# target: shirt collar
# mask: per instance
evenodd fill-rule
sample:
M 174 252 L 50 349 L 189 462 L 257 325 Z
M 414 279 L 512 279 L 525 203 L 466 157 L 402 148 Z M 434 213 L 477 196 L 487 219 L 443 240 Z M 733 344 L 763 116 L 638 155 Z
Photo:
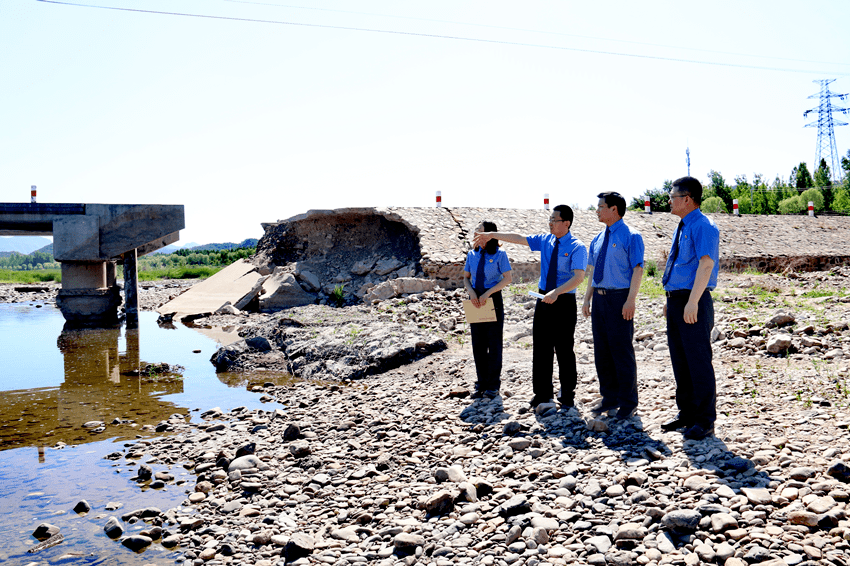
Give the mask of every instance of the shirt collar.
M 609 227 L 611 233 L 613 233 L 621 228 L 626 225 L 621 217 L 620 219 Z
M 704 216 L 700 209 L 696 208 L 680 220 L 686 225 L 692 224 L 691 223 L 700 219 L 700 217 Z

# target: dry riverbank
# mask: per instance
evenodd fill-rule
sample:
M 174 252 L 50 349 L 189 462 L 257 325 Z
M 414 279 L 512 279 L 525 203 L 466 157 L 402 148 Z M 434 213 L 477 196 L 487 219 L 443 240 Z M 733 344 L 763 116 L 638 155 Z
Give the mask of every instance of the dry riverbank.
M 304 564 L 593 564 L 828 564 L 850 564 L 847 470 L 850 448 L 847 442 L 850 346 L 847 268 L 784 276 L 722 274 L 716 305 L 715 343 L 719 417 L 716 436 L 694 443 L 658 427 L 676 411 L 660 302 L 650 283 L 638 306 L 637 341 L 641 403 L 637 416 L 624 422 L 590 419 L 587 409 L 597 397 L 589 322 L 581 321 L 576 332 L 580 379 L 577 410 L 530 413 L 530 302 L 522 290 L 507 294 L 506 352 L 501 399 L 473 402 L 464 395 L 475 379 L 457 292 L 435 292 L 344 309 L 310 306 L 271 315 L 218 315 L 195 323 L 235 325 L 244 337 L 261 347 L 244 347 L 232 360 L 246 369 L 291 369 L 311 378 L 287 387 L 257 386 L 268 398 L 284 402 L 286 411 L 248 411 L 230 407 L 174 418 L 159 425 L 174 434 L 132 443 L 112 455 L 118 468 L 131 472 L 142 486 L 158 481 L 187 491 L 180 508 L 124 514 L 114 521 L 129 545 L 174 547 L 186 564 L 275 564 L 287 559 Z M 398 364 L 368 365 L 375 360 L 394 359 Z M 408 351 L 408 360 L 392 357 Z

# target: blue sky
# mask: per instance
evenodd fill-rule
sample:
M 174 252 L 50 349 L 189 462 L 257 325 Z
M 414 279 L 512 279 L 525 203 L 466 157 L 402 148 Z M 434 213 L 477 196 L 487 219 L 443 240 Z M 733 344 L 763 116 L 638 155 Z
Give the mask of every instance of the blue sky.
M 731 180 L 738 175 L 788 176 L 794 165 L 814 160 L 816 129 L 804 127 L 803 111 L 817 106 L 815 79 L 834 78 L 833 92 L 850 93 L 850 2 L 747 1 L 679 2 L 668 1 L 384 1 L 84 0 L 92 8 L 28 0 L 0 0 L 0 202 L 28 202 L 30 184 L 39 186 L 39 202 L 183 203 L 187 225 L 180 242 L 234 241 L 263 234 L 260 225 L 313 209 L 355 206 L 432 206 L 438 189 L 446 206 L 540 207 L 545 192 L 554 203 L 590 205 L 601 190 L 618 190 L 630 198 L 686 173 L 685 147 L 691 147 L 691 174 L 703 180 L 712 168 Z M 836 128 L 837 149 L 844 156 L 850 146 L 850 126 Z

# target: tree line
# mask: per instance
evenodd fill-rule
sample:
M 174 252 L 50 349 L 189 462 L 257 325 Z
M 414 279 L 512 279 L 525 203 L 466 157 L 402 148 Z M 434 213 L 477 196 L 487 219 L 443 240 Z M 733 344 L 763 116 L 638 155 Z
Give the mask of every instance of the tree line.
M 144 271 L 189 267 L 195 266 L 222 267 L 229 265 L 237 260 L 249 257 L 255 253 L 256 247 L 245 247 L 247 248 L 191 250 L 182 249 L 170 254 L 149 254 L 138 259 L 138 271 Z M 0 269 L 7 269 L 15 271 L 22 271 L 52 269 L 59 269 L 60 264 L 54 260 L 53 253 L 36 251 L 29 254 L 21 254 L 16 251 L 5 257 L 0 257 Z
M 22 271 L 38 269 L 59 269 L 59 263 L 54 261 L 52 253 L 37 251 L 27 254 L 22 254 L 18 252 L 11 252 L 8 256 L 0 257 L 0 269 L 8 269 L 18 271 Z
M 850 214 L 850 150 L 846 156 L 841 158 L 841 167 L 844 173 L 844 181 L 839 184 L 833 184 L 829 167 L 823 158 L 813 176 L 804 161 L 793 168 L 787 180 L 778 176 L 770 184 L 758 174 L 750 181 L 745 174 L 735 177 L 734 184 L 729 184 L 719 172 L 711 170 L 708 175 L 708 182 L 704 184 L 702 207 L 703 212 L 733 212 L 733 199 L 738 199 L 739 213 L 770 215 L 807 213 L 808 202 L 813 202 L 814 211 Z M 661 187 L 647 191 L 653 211 L 670 212 L 669 192 L 672 187 L 672 181 L 666 179 Z M 644 195 L 633 199 L 630 206 L 634 209 L 644 209 Z

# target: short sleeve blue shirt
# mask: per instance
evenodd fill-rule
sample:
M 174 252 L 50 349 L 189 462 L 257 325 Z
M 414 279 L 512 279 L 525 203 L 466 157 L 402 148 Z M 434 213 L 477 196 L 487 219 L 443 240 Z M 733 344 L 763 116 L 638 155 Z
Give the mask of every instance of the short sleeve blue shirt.
M 484 289 L 490 289 L 501 281 L 503 274 L 512 269 L 506 253 L 502 250 L 498 250 L 495 255 L 485 254 L 484 281 Z M 476 281 L 478 265 L 481 260 L 482 254 L 478 251 L 469 251 L 467 255 L 464 271 L 471 274 L 471 282 L 474 288 L 478 282 Z
M 585 270 L 587 265 L 587 249 L 583 243 L 569 232 L 559 239 L 559 252 L 557 268 L 557 287 L 572 279 L 574 270 Z M 541 275 L 538 288 L 544 289 L 549 267 L 550 260 L 556 238 L 553 234 L 538 234 L 527 237 L 527 242 L 531 250 L 541 252 Z M 568 294 L 575 294 L 575 290 L 571 290 Z
M 706 289 L 712 290 L 716 287 L 719 268 L 719 230 L 714 222 L 702 213 L 699 209 L 695 209 L 683 218 L 684 225 L 680 236 L 679 249 L 668 283 L 664 287 L 665 291 L 688 290 L 693 288 L 700 258 L 707 255 L 714 261 L 713 269 Z M 671 250 L 668 256 L 668 264 L 672 258 L 673 247 L 671 242 Z
M 635 267 L 643 265 L 645 247 L 641 234 L 626 224 L 621 219 L 611 226 L 607 252 L 605 256 L 603 277 L 599 284 L 593 284 L 594 287 L 606 289 L 626 289 L 630 287 L 632 274 Z M 589 248 L 589 255 L 588 266 L 595 268 L 604 240 L 605 231 L 603 229 L 592 241 Z

